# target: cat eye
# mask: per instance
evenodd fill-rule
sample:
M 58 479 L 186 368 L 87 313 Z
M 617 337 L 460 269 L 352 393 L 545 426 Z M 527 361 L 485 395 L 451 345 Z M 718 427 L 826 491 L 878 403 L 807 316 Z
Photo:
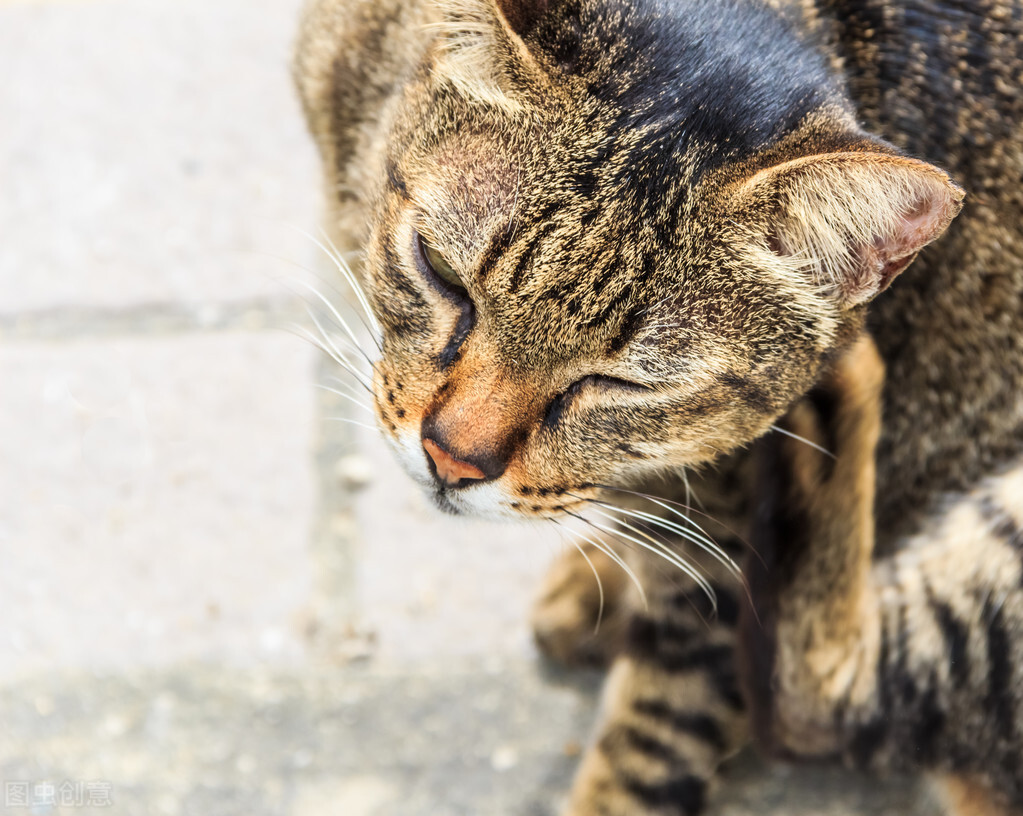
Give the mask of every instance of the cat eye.
M 445 288 L 459 295 L 464 295 L 466 288 L 458 274 L 439 252 L 427 243 L 421 234 L 417 234 L 416 242 L 421 260 L 437 281 Z
M 649 386 L 617 378 L 598 375 L 588 375 L 575 382 L 563 392 L 555 397 L 548 406 L 542 423 L 544 427 L 553 428 L 560 420 L 564 412 L 575 397 L 585 388 L 594 386 L 605 392 L 619 391 L 646 392 L 653 390 Z

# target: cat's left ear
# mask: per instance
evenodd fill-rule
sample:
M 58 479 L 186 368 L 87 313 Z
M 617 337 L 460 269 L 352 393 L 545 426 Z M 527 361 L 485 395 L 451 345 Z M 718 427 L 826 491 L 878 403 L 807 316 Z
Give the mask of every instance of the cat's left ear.
M 529 77 L 543 82 L 543 71 L 525 41 L 556 0 L 433 0 L 444 21 L 436 26 L 442 35 L 440 39 L 440 60 L 437 66 L 438 75 L 446 77 L 468 97 L 509 110 L 518 110 L 521 83 Z
M 761 171 L 744 183 L 738 193 L 742 207 L 768 214 L 763 241 L 766 251 L 788 269 L 810 274 L 817 284 L 845 309 L 868 301 L 885 289 L 911 263 L 922 248 L 940 236 L 961 208 L 964 192 L 943 171 L 923 162 L 885 153 L 851 152 L 802 157 Z

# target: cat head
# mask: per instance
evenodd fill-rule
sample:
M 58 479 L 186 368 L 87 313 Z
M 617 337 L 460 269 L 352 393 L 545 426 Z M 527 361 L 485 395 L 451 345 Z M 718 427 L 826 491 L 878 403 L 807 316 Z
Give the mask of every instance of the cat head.
M 708 462 L 762 435 L 861 328 L 865 308 L 957 214 L 963 193 L 943 173 L 858 130 L 848 99 L 817 51 L 772 12 L 753 2 L 714 0 L 444 0 L 429 31 L 430 45 L 391 109 L 386 153 L 373 203 L 365 271 L 369 297 L 383 330 L 383 353 L 373 381 L 379 422 L 409 473 L 448 511 L 496 516 L 551 517 L 570 510 L 601 485 L 617 485 L 660 471 Z

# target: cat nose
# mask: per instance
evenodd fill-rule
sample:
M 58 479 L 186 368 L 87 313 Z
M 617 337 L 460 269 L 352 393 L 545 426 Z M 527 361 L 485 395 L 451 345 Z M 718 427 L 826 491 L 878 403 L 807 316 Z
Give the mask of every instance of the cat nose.
M 468 462 L 457 459 L 435 441 L 429 438 L 422 438 L 423 447 L 434 467 L 434 471 L 437 479 L 450 487 L 467 486 L 466 482 L 485 480 L 492 478 L 483 470 Z

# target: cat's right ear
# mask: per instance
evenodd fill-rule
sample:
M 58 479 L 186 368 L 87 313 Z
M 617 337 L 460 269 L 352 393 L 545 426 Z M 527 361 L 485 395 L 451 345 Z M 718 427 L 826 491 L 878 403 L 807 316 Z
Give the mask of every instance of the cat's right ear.
M 836 300 L 841 309 L 867 302 L 883 290 L 910 264 L 922 248 L 940 236 L 961 208 L 964 192 L 941 170 L 923 162 L 887 153 L 865 151 L 826 154 L 800 158 L 760 171 L 740 187 L 734 201 L 748 213 L 760 213 L 765 265 L 795 276 L 810 277 L 822 293 Z
M 548 11 L 550 0 L 435 0 L 435 5 L 442 17 L 442 21 L 431 26 L 440 33 L 440 57 L 435 70 L 448 79 L 467 97 L 511 111 L 519 110 L 518 93 L 522 80 L 529 77 L 545 83 L 544 73 L 532 54 L 525 40 Z

